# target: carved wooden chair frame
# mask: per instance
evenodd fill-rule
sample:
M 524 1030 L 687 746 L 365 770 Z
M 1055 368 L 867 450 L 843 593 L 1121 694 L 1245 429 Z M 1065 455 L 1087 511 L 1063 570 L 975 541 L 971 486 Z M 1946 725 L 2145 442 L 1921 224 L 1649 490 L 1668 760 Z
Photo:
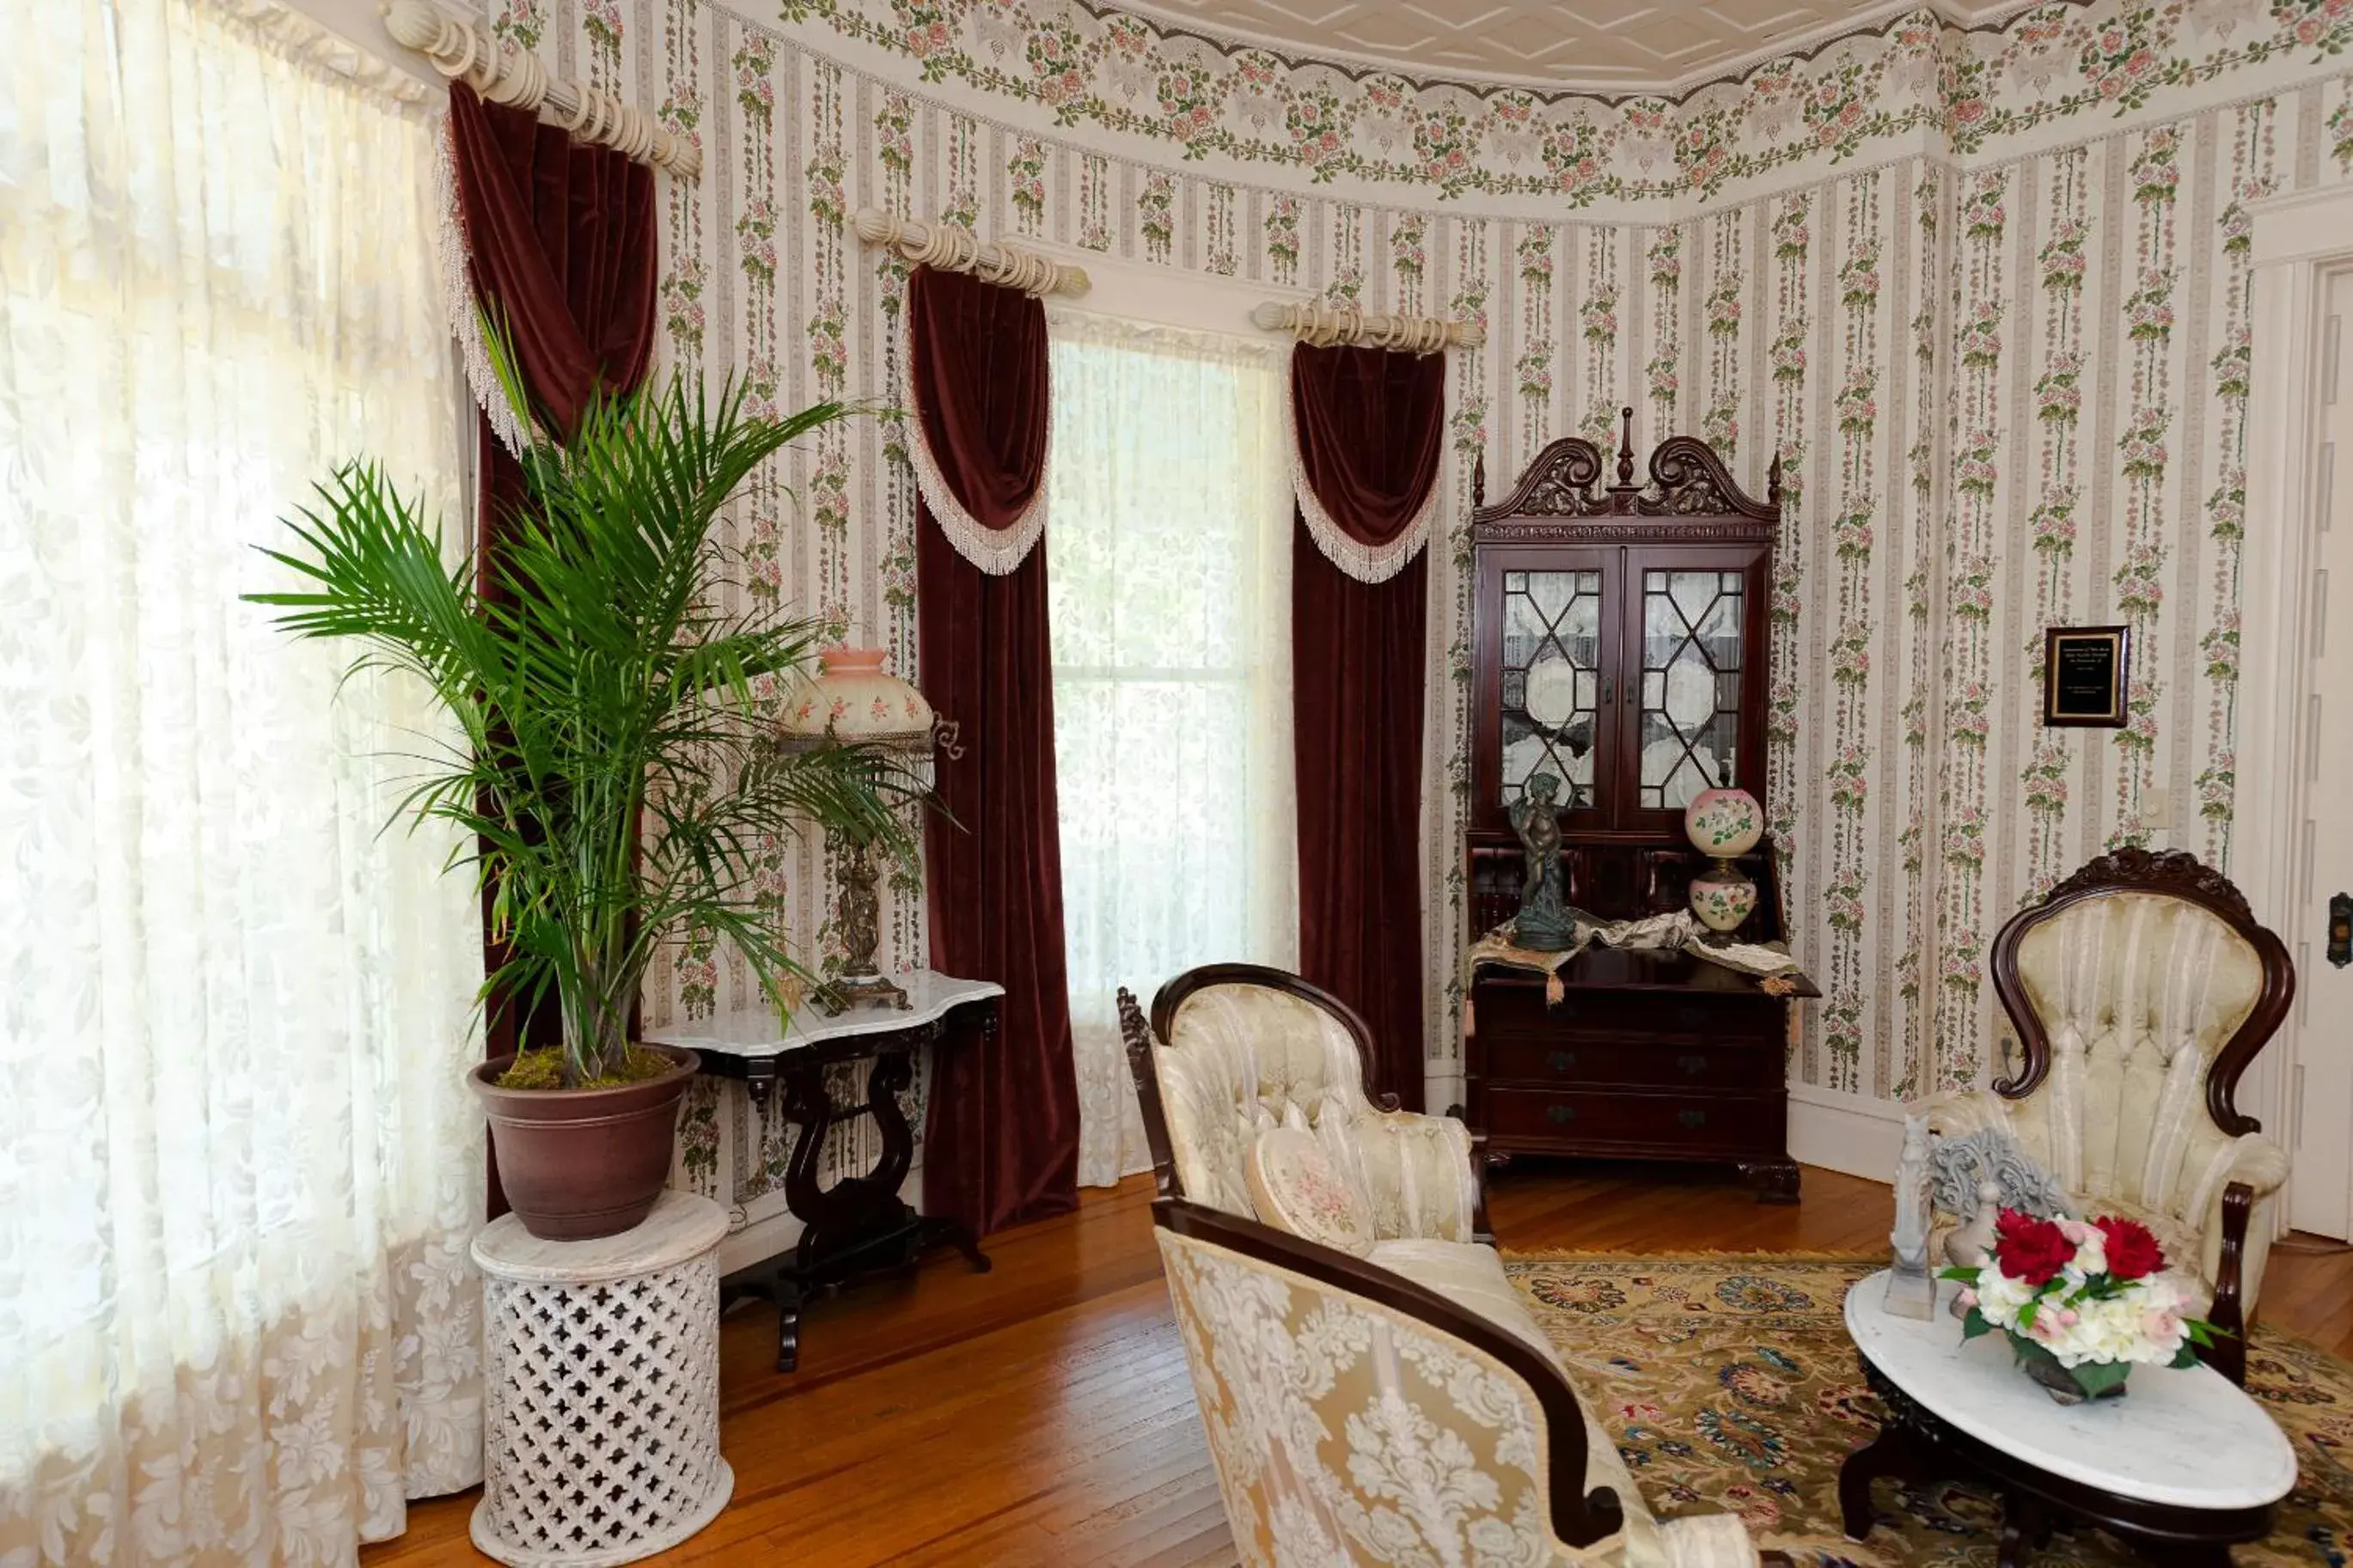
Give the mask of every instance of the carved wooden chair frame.
M 1624 1510 L 1613 1488 L 1583 1489 L 1588 1457 L 1583 1414 L 1576 1394 L 1559 1369 L 1530 1345 L 1421 1285 L 1362 1259 L 1255 1222 L 1170 1194 L 1155 1201 L 1155 1224 L 1174 1233 L 1271 1264 L 1372 1302 L 1457 1338 L 1501 1363 L 1533 1391 L 1547 1428 L 1547 1480 L 1553 1534 L 1572 1548 L 1589 1546 L 1621 1529 Z
M 1396 1111 L 1399 1098 L 1380 1084 L 1370 1027 L 1354 1009 L 1334 994 L 1290 972 L 1255 963 L 1229 963 L 1194 967 L 1167 981 L 1155 994 L 1148 1024 L 1134 993 L 1122 986 L 1117 994 L 1121 1036 L 1138 1098 L 1158 1194 L 1166 1198 L 1184 1198 L 1151 1052 L 1154 1037 L 1166 1041 L 1182 1004 L 1198 991 L 1222 984 L 1261 985 L 1303 1000 L 1338 1020 L 1355 1042 L 1365 1093 L 1377 1110 Z M 1472 1220 L 1474 1240 L 1492 1245 L 1484 1184 L 1486 1134 L 1472 1131 L 1471 1159 L 1474 1198 Z
M 2140 892 L 2172 898 L 2210 911 L 2256 950 L 2263 981 L 2253 1008 L 2210 1065 L 2204 1103 L 2211 1121 L 2226 1137 L 2261 1131 L 2261 1122 L 2239 1110 L 2233 1099 L 2240 1078 L 2285 1019 L 2295 991 L 2294 966 L 2280 937 L 2256 921 L 2243 895 L 2227 878 L 2183 850 L 2155 852 L 2128 847 L 2094 858 L 2057 886 L 2044 901 L 2012 917 L 1995 938 L 1989 962 L 1995 990 L 2018 1035 L 2023 1058 L 2016 1076 L 1994 1081 L 1993 1090 L 2007 1100 L 2024 1100 L 2044 1083 L 2052 1062 L 2051 1040 L 2018 973 L 2021 943 L 2032 930 L 2084 900 L 2119 892 Z M 2223 1190 L 2221 1246 L 2210 1321 L 2231 1333 L 2205 1359 L 2235 1383 L 2243 1383 L 2245 1360 L 2242 1268 L 2246 1237 L 2256 1194 L 2245 1183 L 2233 1182 Z

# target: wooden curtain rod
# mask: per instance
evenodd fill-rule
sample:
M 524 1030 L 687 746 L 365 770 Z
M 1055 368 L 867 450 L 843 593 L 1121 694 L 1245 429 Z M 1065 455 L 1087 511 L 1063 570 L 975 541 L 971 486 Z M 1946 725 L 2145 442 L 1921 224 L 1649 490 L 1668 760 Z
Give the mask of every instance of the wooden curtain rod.
M 1476 348 L 1485 342 L 1485 328 L 1480 321 L 1364 312 L 1353 306 L 1340 308 L 1269 301 L 1255 306 L 1250 316 L 1255 324 L 1268 331 L 1287 331 L 1313 346 L 1353 345 L 1400 350 L 1422 356 L 1451 347 Z
M 851 225 L 861 241 L 892 248 L 906 258 L 938 269 L 973 274 L 986 281 L 1040 296 L 1082 296 L 1092 287 L 1086 272 L 1080 267 L 1060 263 L 1037 252 L 1002 242 L 982 242 L 970 229 L 936 220 L 905 219 L 870 206 L 856 212 Z
M 615 149 L 633 160 L 651 164 L 685 178 L 699 180 L 702 163 L 701 147 L 669 132 L 638 110 L 614 97 L 566 79 L 552 78 L 536 57 L 527 52 L 503 53 L 495 38 L 475 22 L 449 15 L 427 0 L 385 0 L 381 9 L 388 33 L 402 46 L 423 54 L 444 77 L 465 81 L 489 100 L 533 110 L 582 140 Z

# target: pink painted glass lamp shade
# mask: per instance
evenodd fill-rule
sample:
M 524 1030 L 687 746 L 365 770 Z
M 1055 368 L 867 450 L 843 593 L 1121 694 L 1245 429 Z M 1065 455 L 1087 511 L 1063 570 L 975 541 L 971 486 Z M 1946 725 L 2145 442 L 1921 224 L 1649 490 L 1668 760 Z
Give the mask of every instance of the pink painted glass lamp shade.
M 929 757 L 934 739 L 934 713 L 927 700 L 912 683 L 887 670 L 888 650 L 835 646 L 822 650 L 815 675 L 803 675 L 789 690 L 778 722 L 786 744 L 815 745 L 828 741 L 875 744 Z

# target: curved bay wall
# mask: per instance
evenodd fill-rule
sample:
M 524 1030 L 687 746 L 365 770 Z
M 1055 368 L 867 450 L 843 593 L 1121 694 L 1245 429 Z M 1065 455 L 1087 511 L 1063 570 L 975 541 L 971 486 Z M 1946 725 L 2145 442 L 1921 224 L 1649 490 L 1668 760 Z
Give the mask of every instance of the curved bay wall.
M 1426 929 L 1431 1098 L 1443 1106 L 1459 1084 L 1459 793 L 1466 779 L 1464 528 L 1474 458 L 1499 494 L 1545 439 L 1578 430 L 1609 443 L 1619 403 L 1636 405 L 1638 448 L 1675 429 L 1715 440 L 1755 489 L 1777 447 L 1788 468 L 1787 524 L 1775 584 L 1770 793 L 1798 951 L 1826 990 L 1791 1058 L 1800 1097 L 1866 1107 L 1979 1076 L 1999 1015 L 1981 968 L 1989 936 L 2019 903 L 2111 843 L 2175 844 L 2227 864 L 2232 795 L 2242 431 L 2248 385 L 2244 200 L 2342 178 L 2353 147 L 2345 86 L 2327 52 L 2353 32 L 2346 5 L 2043 7 L 1989 32 L 1958 32 L 1923 14 L 1672 100 L 1555 98 L 1345 71 L 1048 4 L 689 0 L 492 0 L 484 12 L 512 43 L 655 111 L 705 149 L 700 185 L 664 181 L 663 353 L 671 363 L 738 375 L 780 408 L 828 397 L 893 398 L 906 268 L 857 244 L 847 217 L 867 205 L 1150 267 L 1382 309 L 1482 315 L 1490 342 L 1451 366 L 1447 526 L 1433 546 Z M 754 583 L 913 663 L 913 487 L 901 424 L 887 417 L 829 432 L 751 489 L 734 521 Z M 2124 731 L 2044 731 L 2034 723 L 2042 626 L 2114 621 L 2136 627 L 2134 722 Z M 749 980 L 723 952 L 688 950 L 649 999 L 655 1018 L 748 1002 Z M 788 844 L 770 868 L 781 909 L 804 942 L 825 944 L 822 848 Z M 886 940 L 898 955 L 922 954 L 921 883 L 912 868 L 894 879 Z

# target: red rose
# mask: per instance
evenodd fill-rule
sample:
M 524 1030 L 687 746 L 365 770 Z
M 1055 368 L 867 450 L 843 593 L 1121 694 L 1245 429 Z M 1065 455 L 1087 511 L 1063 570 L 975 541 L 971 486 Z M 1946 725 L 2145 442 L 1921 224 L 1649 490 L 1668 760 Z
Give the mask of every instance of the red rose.
M 2037 1288 L 2048 1282 L 2073 1259 L 2077 1249 L 2055 1223 L 2006 1208 L 1998 1218 L 1995 1258 L 2003 1276 Z
M 2140 1279 L 2164 1268 L 2165 1259 L 2162 1248 L 2147 1227 L 2137 1220 L 2116 1216 L 2102 1216 L 2092 1223 L 2105 1237 L 2108 1273 L 2122 1280 Z

